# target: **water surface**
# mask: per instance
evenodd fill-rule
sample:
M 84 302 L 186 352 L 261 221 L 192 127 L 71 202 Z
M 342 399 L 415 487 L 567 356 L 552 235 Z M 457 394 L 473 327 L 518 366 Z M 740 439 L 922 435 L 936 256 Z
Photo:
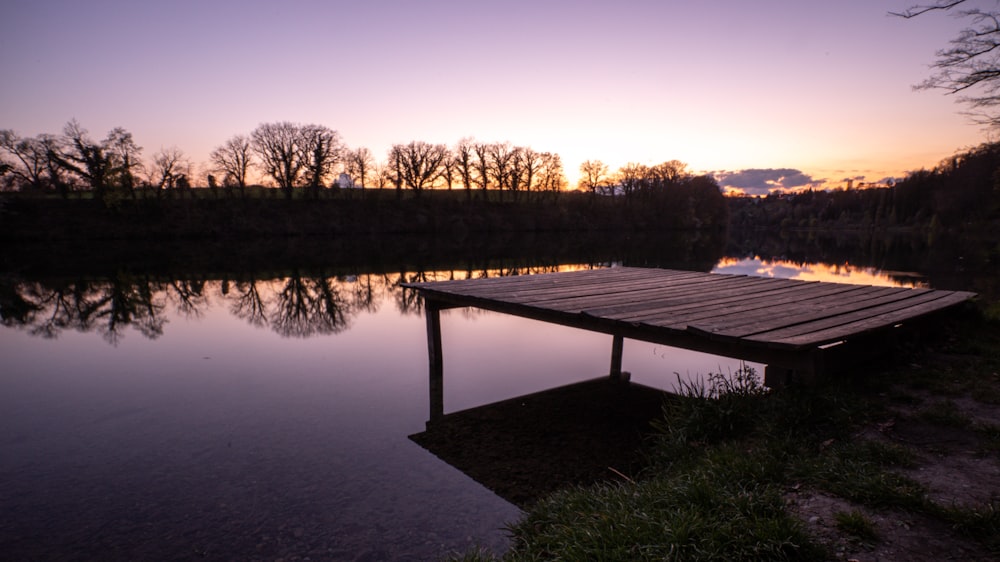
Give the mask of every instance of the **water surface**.
M 519 517 L 519 509 L 408 438 L 424 430 L 430 414 L 425 329 L 419 301 L 398 286 L 403 281 L 444 279 L 609 266 L 614 263 L 566 263 L 546 267 L 331 275 L 320 272 L 261 275 L 146 276 L 133 274 L 87 279 L 8 280 L 5 285 L 4 326 L 0 328 L 0 505 L 0 549 L 15 559 L 247 559 L 428 560 L 478 544 L 500 552 L 506 547 L 503 525 Z M 604 376 L 610 363 L 611 337 L 467 308 L 442 312 L 446 414 Z M 677 381 L 740 368 L 736 360 L 626 340 L 623 366 L 639 384 L 670 390 Z M 837 276 L 841 282 L 899 282 L 876 269 L 744 259 L 722 259 L 714 269 L 720 272 L 780 276 Z

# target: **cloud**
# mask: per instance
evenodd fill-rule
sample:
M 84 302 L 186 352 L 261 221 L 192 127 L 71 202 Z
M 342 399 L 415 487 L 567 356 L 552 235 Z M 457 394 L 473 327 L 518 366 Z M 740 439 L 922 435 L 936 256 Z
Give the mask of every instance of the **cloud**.
M 741 191 L 749 195 L 765 195 L 775 190 L 792 191 L 810 187 L 818 188 L 824 184 L 826 180 L 818 180 L 796 169 L 767 168 L 769 169 L 747 169 L 731 172 L 718 172 L 713 175 L 724 189 Z
M 850 185 L 854 187 L 886 186 L 890 186 L 900 181 L 901 178 L 891 176 L 887 176 L 875 181 L 867 181 L 865 175 L 855 175 L 857 176 L 845 177 L 840 182 L 845 186 Z

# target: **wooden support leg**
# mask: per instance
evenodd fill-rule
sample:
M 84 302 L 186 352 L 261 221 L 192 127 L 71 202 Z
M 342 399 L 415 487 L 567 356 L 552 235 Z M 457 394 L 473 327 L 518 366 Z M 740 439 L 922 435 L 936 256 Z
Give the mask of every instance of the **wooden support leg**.
M 428 300 L 425 304 L 425 315 L 426 319 L 429 363 L 429 390 L 430 420 L 434 421 L 443 416 L 443 368 L 442 345 L 440 318 L 440 306 L 437 302 Z
M 790 357 L 784 362 L 777 364 L 768 364 L 765 369 L 764 378 L 764 385 L 772 389 L 784 388 L 793 385 L 805 385 L 814 384 L 825 372 L 827 360 L 826 354 L 823 349 L 814 349 L 794 357 Z
M 610 376 L 615 379 L 625 380 L 626 381 L 630 379 L 630 374 L 622 371 L 623 342 L 624 338 L 620 335 L 614 335 L 613 340 L 611 361 L 610 372 Z

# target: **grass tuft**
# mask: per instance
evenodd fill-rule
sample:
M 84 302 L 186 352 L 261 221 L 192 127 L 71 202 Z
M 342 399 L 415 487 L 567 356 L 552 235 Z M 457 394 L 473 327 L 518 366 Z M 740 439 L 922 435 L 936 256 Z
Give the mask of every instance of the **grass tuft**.
M 912 454 L 900 447 L 879 442 L 863 440 L 836 444 L 830 447 L 821 454 L 796 465 L 797 475 L 800 479 L 828 492 L 849 500 L 874 508 L 894 507 L 912 511 L 923 511 L 930 505 L 925 487 L 911 478 L 892 472 L 889 468 L 912 466 L 913 460 Z
M 653 422 L 657 444 L 655 450 L 660 454 L 656 460 L 669 464 L 692 452 L 692 448 L 746 435 L 754 430 L 762 418 L 767 391 L 753 367 L 743 365 L 730 377 L 720 374 L 709 374 L 706 381 L 702 379 L 690 382 L 678 379 L 678 395 L 666 401 L 663 408 L 663 418 Z
M 853 510 L 850 512 L 845 512 L 841 511 L 834 514 L 837 528 L 846 533 L 864 542 L 869 543 L 875 542 L 879 540 L 878 533 L 874 523 L 865 514 L 858 510 Z
M 938 512 L 944 520 L 948 521 L 956 531 L 977 541 L 992 552 L 1000 554 L 1000 504 L 994 501 L 983 507 L 965 507 L 955 506 L 940 508 Z
M 966 414 L 962 412 L 952 400 L 943 400 L 945 401 L 936 402 L 922 409 L 919 414 L 920 418 L 928 422 L 938 425 L 961 429 L 969 428 L 973 422 Z
M 511 529 L 515 538 L 515 551 L 509 555 L 510 559 L 634 560 L 810 560 L 823 556 L 824 552 L 813 544 L 799 522 L 784 513 L 782 500 L 775 487 L 736 478 L 725 480 L 723 475 L 711 469 L 657 477 L 634 484 L 609 484 L 588 488 L 578 488 L 559 493 L 538 504 L 526 518 Z

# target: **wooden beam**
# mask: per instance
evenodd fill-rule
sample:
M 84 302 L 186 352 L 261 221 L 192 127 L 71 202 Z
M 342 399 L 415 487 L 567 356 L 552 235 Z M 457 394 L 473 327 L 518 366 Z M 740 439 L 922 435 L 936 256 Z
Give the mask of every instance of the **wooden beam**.
M 440 317 L 441 303 L 434 300 L 425 299 L 425 316 L 426 320 L 429 367 L 429 398 L 430 420 L 436 420 L 443 416 L 444 411 L 443 402 L 443 362 Z
M 623 373 L 622 368 L 623 345 L 624 337 L 618 334 L 614 334 L 613 339 L 611 360 L 610 373 L 611 378 L 629 380 L 629 373 Z

